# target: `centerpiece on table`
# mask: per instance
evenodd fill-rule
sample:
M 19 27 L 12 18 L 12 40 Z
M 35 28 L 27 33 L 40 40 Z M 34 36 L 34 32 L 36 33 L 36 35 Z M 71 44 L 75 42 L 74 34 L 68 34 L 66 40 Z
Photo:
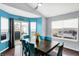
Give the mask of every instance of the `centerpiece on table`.
M 36 39 L 36 45 L 39 46 L 39 38 L 40 34 L 39 33 L 35 33 Z

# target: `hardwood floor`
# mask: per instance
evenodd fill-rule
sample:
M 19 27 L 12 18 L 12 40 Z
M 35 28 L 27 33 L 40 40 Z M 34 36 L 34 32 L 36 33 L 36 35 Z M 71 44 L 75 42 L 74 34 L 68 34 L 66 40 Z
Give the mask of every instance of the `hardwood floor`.
M 3 53 L 3 55 L 8 56 L 22 56 L 22 48 L 21 44 L 19 44 L 14 47 L 16 48 L 10 49 L 8 50 Z M 69 49 L 64 48 L 63 51 L 63 56 L 79 56 L 79 52 L 74 51 Z M 19 41 L 18 40 L 18 42 L 19 42 Z
M 20 39 L 16 40 L 15 41 L 15 45 L 20 45 L 21 44 Z
M 21 45 L 17 45 L 17 46 L 14 47 L 16 48 L 9 49 L 3 53 L 1 54 L 4 56 L 22 56 L 22 52 Z
M 63 56 L 79 56 L 79 52 L 75 51 L 65 48 L 63 50 Z

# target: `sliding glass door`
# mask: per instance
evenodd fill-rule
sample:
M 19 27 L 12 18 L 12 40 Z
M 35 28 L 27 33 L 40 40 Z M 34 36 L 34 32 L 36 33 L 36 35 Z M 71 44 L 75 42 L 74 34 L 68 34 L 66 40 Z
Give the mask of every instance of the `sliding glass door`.
M 36 32 L 36 22 L 30 22 L 30 32 L 31 40 L 35 40 L 36 38 L 36 36 L 34 35 Z
M 15 41 L 16 39 L 20 39 L 24 38 L 25 35 L 27 38 L 31 40 L 35 40 L 36 38 L 36 36 L 34 35 L 36 32 L 36 22 L 29 22 L 19 21 L 15 21 L 14 24 L 15 24 L 14 28 L 15 32 L 14 30 L 15 34 Z M 31 38 L 28 37 L 29 35 L 30 37 Z
M 15 40 L 20 40 L 20 33 L 21 33 L 20 29 L 21 29 L 20 25 L 20 21 L 14 21 L 14 32 L 15 36 L 14 34 Z
M 29 35 L 29 22 L 21 22 L 21 35 Z
M 9 34 L 9 22 L 8 18 L 4 17 L 1 17 L 1 42 L 7 40 L 9 40 L 9 36 L 8 38 Z

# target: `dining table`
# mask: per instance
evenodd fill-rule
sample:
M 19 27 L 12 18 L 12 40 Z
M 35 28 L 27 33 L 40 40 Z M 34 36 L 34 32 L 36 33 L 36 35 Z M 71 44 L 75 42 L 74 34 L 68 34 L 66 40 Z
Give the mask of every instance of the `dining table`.
M 48 40 L 40 40 L 37 44 L 35 40 L 29 40 L 31 41 L 29 42 L 34 44 L 36 49 L 42 52 L 47 54 L 47 53 L 51 52 L 54 48 L 58 46 L 59 42 L 58 41 Z

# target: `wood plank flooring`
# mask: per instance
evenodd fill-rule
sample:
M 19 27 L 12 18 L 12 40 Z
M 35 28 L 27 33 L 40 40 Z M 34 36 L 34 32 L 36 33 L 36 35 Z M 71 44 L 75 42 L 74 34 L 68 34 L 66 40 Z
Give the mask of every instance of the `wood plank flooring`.
M 21 44 L 19 44 L 15 46 L 16 47 L 8 50 L 3 53 L 4 56 L 22 56 L 22 48 Z M 69 49 L 64 48 L 63 51 L 63 56 L 79 56 L 79 52 L 74 51 Z

